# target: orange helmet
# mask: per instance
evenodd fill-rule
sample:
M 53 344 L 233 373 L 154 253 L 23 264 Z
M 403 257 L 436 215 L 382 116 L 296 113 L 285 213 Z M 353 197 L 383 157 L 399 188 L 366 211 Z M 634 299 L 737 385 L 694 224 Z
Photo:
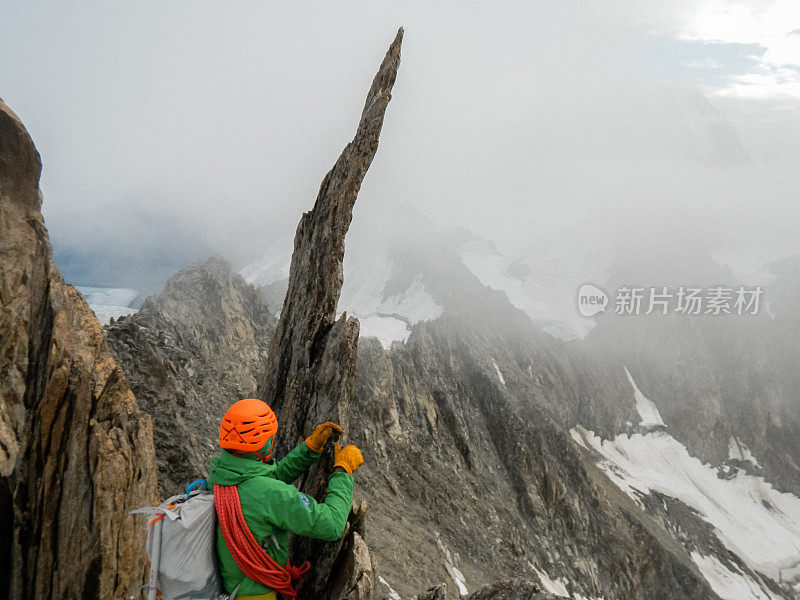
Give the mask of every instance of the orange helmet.
M 233 404 L 228 410 L 223 418 L 219 434 L 219 444 L 221 448 L 243 453 L 257 453 L 277 434 L 278 424 L 276 416 L 269 406 L 261 400 L 255 399 L 244 399 Z M 272 449 L 272 443 L 268 451 L 264 459 L 268 459 Z

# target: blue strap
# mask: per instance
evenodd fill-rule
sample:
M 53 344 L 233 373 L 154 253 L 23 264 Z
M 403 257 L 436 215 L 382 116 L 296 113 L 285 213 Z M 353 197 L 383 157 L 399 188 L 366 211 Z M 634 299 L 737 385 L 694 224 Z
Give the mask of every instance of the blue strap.
M 196 487 L 203 489 L 207 489 L 207 481 L 203 478 L 199 478 L 194 481 L 187 487 L 185 492 L 187 495 Z

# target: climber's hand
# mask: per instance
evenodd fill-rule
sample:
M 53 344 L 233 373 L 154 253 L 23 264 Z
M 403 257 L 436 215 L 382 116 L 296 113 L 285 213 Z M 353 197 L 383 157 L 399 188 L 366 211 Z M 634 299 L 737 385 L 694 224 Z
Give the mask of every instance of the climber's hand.
M 354 445 L 351 445 L 341 448 L 337 442 L 334 447 L 334 453 L 335 459 L 334 464 L 334 468 L 341 468 L 349 474 L 353 475 L 354 471 L 363 464 L 363 457 L 359 448 Z
M 307 447 L 314 453 L 321 453 L 330 435 L 335 431 L 340 435 L 344 434 L 343 429 L 338 425 L 332 422 L 327 422 L 318 425 L 310 436 L 306 440 Z

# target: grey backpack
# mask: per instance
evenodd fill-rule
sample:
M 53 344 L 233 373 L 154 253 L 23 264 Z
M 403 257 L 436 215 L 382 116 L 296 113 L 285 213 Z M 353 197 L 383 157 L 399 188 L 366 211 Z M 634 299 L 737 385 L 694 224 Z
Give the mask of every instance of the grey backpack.
M 189 486 L 185 494 L 171 497 L 157 507 L 146 507 L 131 512 L 131 514 L 147 514 L 155 516 L 148 522 L 146 550 L 150 567 L 148 582 L 146 586 L 148 600 L 155 600 L 159 591 L 163 600 L 232 600 L 236 592 L 229 596 L 223 592 L 217 562 L 216 539 L 216 516 L 213 492 L 193 488 L 201 483 L 205 486 L 205 480 L 198 480 Z

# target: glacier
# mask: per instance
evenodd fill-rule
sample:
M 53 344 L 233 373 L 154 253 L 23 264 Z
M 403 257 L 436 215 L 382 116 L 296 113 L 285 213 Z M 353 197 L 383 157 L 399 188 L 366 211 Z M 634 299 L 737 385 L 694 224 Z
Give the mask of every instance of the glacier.
M 108 324 L 111 318 L 116 318 L 120 316 L 135 313 L 139 309 L 130 307 L 139 295 L 138 291 L 130 288 L 108 287 L 74 286 L 82 295 L 102 325 Z

